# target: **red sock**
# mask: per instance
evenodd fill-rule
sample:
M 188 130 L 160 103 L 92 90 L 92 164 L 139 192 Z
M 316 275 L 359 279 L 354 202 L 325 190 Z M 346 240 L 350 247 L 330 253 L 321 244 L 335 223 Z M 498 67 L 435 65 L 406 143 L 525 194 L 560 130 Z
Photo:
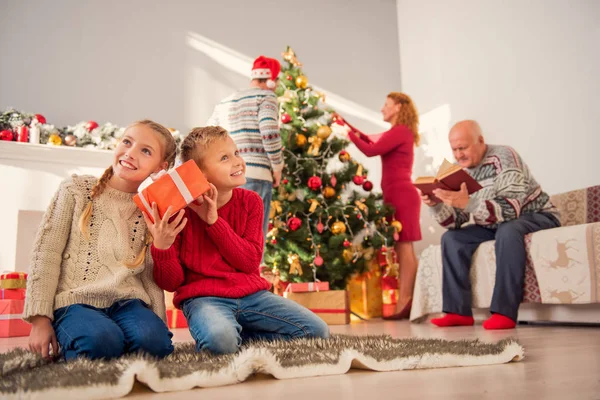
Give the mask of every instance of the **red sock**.
M 501 314 L 495 313 L 488 319 L 483 323 L 483 327 L 488 330 L 507 329 L 511 329 L 515 328 L 516 324 L 512 319 Z
M 465 316 L 451 313 L 447 313 L 444 317 L 440 318 L 435 318 L 431 320 L 431 323 L 440 327 L 461 326 L 471 326 L 474 324 L 474 320 L 472 316 Z

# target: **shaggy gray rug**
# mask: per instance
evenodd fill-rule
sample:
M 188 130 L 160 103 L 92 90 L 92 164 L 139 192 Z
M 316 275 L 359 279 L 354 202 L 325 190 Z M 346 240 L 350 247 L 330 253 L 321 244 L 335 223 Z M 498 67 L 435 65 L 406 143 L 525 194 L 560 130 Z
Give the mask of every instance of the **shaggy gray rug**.
M 401 370 L 498 364 L 523 360 L 524 348 L 514 340 L 506 339 L 496 343 L 484 343 L 477 340 L 449 341 L 434 339 L 393 339 L 388 336 L 348 336 L 336 335 L 329 339 L 300 339 L 287 342 L 257 342 L 246 345 L 234 355 L 215 356 L 205 352 L 195 353 L 194 343 L 177 343 L 173 354 L 160 361 L 143 355 L 130 355 L 108 361 L 80 359 L 69 363 L 62 361 L 49 362 L 23 349 L 16 349 L 0 355 L 0 398 L 55 399 L 105 399 L 125 396 L 131 391 L 136 379 L 156 392 L 189 390 L 195 387 L 211 387 L 239 383 L 256 373 L 270 374 L 277 379 L 283 379 L 342 374 L 353 368 L 375 371 L 397 371 Z

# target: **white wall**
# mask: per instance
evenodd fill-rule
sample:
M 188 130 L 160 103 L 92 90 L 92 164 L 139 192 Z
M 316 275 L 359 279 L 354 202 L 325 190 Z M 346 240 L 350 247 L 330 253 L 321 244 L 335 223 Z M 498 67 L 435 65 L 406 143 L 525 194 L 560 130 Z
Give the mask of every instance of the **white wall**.
M 463 119 L 477 119 L 482 126 L 488 142 L 511 145 L 518 150 L 544 189 L 551 194 L 600 184 L 600 159 L 597 155 L 600 147 L 600 115 L 598 111 L 600 87 L 600 2 L 593 0 L 508 0 L 502 1 L 480 0 L 433 0 L 423 1 L 397 0 L 402 89 L 412 96 L 426 122 L 424 140 L 427 144 L 420 151 L 415 168 L 417 174 L 431 172 L 444 156 L 451 157 L 446 135 L 451 124 Z M 419 248 L 437 241 L 441 232 L 424 213 L 423 230 L 426 236 Z

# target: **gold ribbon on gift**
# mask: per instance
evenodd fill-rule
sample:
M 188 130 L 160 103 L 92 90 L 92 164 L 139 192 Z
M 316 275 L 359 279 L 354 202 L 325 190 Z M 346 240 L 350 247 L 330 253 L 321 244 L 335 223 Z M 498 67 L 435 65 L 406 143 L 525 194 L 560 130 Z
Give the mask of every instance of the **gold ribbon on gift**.
M 5 273 L 0 276 L 0 289 L 26 289 L 27 274 L 23 272 L 11 272 L 9 273 Z

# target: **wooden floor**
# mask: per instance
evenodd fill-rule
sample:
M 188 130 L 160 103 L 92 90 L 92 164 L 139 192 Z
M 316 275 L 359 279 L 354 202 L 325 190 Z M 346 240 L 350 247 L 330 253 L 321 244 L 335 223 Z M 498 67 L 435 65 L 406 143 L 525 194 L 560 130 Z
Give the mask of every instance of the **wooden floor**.
M 519 325 L 516 330 L 487 332 L 480 326 L 460 328 L 438 328 L 425 324 L 375 320 L 333 327 L 331 332 L 361 335 L 374 334 L 388 334 L 394 337 L 433 337 L 454 340 L 479 338 L 484 341 L 495 341 L 508 337 L 516 337 L 525 348 L 526 356 L 522 362 L 494 366 L 405 371 L 385 373 L 353 371 L 345 375 L 279 381 L 267 376 L 259 376 L 238 385 L 163 394 L 157 394 L 140 385 L 126 398 L 130 400 L 171 399 L 177 400 L 198 399 L 206 400 L 219 399 L 302 400 L 329 399 L 430 399 L 521 399 L 534 400 L 557 399 L 600 399 L 600 327 L 539 326 Z M 27 344 L 27 338 L 0 339 L 0 353 Z M 186 329 L 174 330 L 176 342 L 192 340 Z

